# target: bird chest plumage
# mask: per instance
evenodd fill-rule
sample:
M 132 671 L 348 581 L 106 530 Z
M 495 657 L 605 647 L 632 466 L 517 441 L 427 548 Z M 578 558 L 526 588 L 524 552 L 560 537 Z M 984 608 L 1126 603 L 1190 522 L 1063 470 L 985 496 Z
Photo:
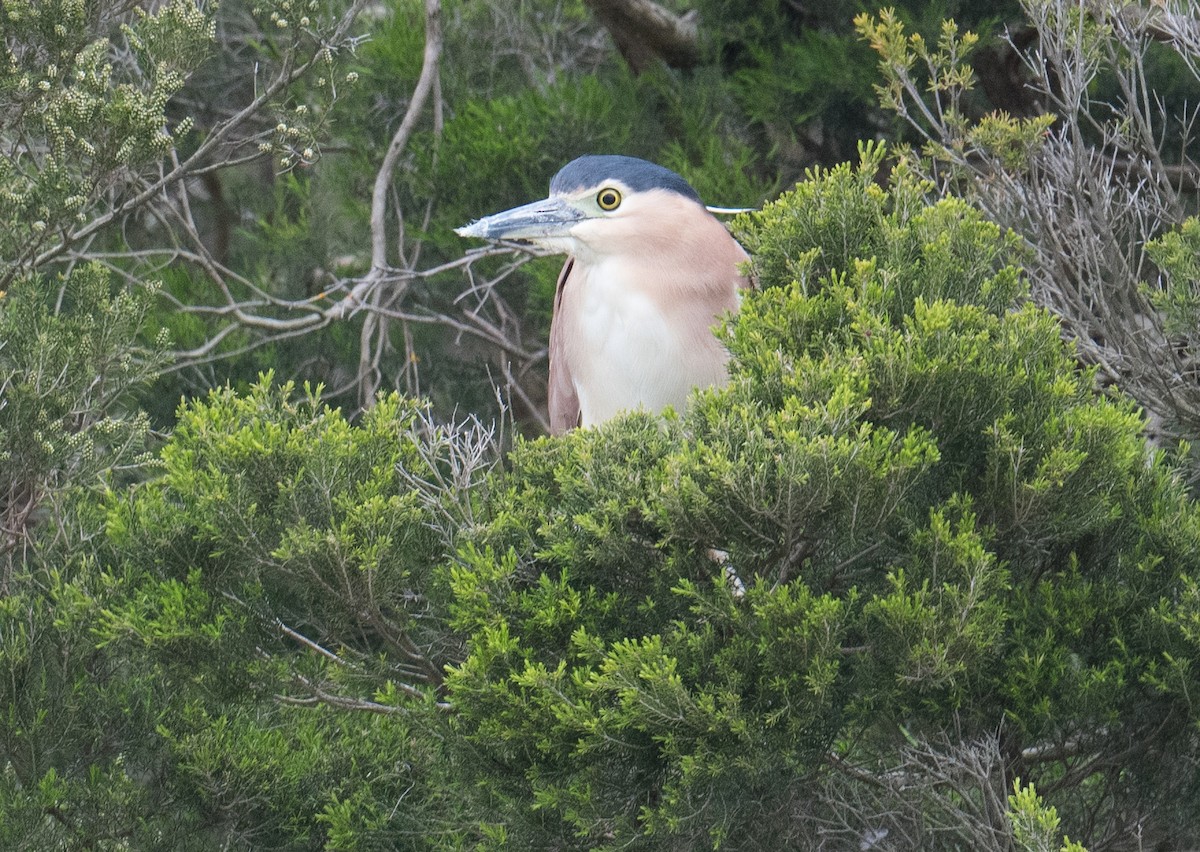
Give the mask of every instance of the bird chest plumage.
M 715 294 L 702 292 L 680 300 L 664 294 L 659 286 L 670 282 L 650 280 L 618 257 L 589 268 L 566 283 L 556 323 L 564 325 L 555 338 L 563 342 L 552 355 L 564 359 L 578 397 L 582 425 L 598 424 L 625 410 L 644 409 L 656 412 L 670 406 L 681 410 L 692 388 L 724 383 L 728 354 L 710 331 L 721 315 L 736 307 L 733 287 L 728 288 L 729 299 L 712 299 Z
M 748 256 L 680 176 L 659 166 L 625 156 L 582 157 L 562 169 L 552 182 L 550 198 L 485 218 L 458 231 L 465 236 L 524 239 L 570 255 L 558 282 L 551 335 L 549 404 L 552 432 L 600 423 L 623 411 L 641 408 L 656 412 L 669 406 L 681 410 L 692 388 L 724 384 L 728 354 L 712 331 L 724 315 L 737 311 L 739 290 L 748 284 L 739 267 Z

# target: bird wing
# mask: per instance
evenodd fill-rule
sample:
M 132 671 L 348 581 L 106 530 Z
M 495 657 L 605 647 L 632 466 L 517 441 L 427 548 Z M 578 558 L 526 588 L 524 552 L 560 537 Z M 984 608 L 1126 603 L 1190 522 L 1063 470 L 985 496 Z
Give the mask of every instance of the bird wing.
M 562 317 L 560 310 L 563 292 L 567 285 L 574 267 L 574 257 L 569 257 L 564 265 L 557 282 L 550 336 L 548 401 L 551 433 L 556 435 L 561 434 L 579 425 L 580 411 L 579 399 L 571 374 L 566 355 Z

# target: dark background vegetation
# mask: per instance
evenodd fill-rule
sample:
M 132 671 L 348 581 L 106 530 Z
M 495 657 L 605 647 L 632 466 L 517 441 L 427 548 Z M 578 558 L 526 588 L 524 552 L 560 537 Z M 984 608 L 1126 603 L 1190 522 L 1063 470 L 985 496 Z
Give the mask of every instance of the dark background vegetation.
M 1200 412 L 1200 226 L 1196 219 L 1200 20 L 1189 4 L 762 2 L 331 0 L 0 0 L 0 823 L 2 849 L 627 849 L 1186 849 L 1200 844 L 1200 515 L 1195 500 Z M 761 286 L 721 331 L 732 354 L 732 382 L 662 420 L 639 414 L 555 439 L 542 437 L 549 311 L 560 258 L 459 240 L 455 226 L 542 195 L 562 164 L 584 152 L 638 155 L 676 169 L 713 205 L 755 209 L 730 220 Z

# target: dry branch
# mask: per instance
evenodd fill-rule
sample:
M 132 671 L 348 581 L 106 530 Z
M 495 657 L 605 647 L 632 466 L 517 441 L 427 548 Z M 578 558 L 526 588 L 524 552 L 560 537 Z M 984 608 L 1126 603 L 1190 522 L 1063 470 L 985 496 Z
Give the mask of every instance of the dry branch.
M 695 12 L 678 16 L 650 0 L 585 0 L 585 4 L 612 36 L 620 52 L 635 74 L 647 70 L 660 60 L 670 67 L 684 69 L 692 68 L 699 63 L 699 40 Z

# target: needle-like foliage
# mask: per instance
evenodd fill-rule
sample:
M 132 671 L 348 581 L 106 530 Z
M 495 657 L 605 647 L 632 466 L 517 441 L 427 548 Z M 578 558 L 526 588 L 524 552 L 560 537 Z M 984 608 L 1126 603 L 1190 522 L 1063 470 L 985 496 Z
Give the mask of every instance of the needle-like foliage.
M 454 575 L 456 625 L 468 635 L 469 654 L 450 679 L 458 731 L 487 756 L 480 773 L 513 808 L 514 832 L 529 845 L 581 843 L 602 848 L 812 848 L 888 837 L 886 848 L 1007 848 L 1029 834 L 1036 797 L 1007 799 L 1016 777 L 1035 782 L 1067 835 L 1102 846 L 1139 829 L 1179 843 L 1195 840 L 1176 816 L 1190 807 L 1195 750 L 1183 614 L 1175 607 L 1200 563 L 1200 516 L 1166 463 L 1144 444 L 1141 419 L 1129 402 L 1097 395 L 1051 316 L 1025 302 L 1013 240 L 960 202 L 917 203 L 921 186 L 901 169 L 886 190 L 872 184 L 882 152 L 867 148 L 862 165 L 823 172 L 739 224 L 762 285 L 727 332 L 735 367 L 730 387 L 700 394 L 689 411 L 662 424 L 642 414 L 558 440 L 520 444 L 492 496 L 505 508 L 469 539 Z M 1012 823 L 1009 804 L 1030 811 Z

